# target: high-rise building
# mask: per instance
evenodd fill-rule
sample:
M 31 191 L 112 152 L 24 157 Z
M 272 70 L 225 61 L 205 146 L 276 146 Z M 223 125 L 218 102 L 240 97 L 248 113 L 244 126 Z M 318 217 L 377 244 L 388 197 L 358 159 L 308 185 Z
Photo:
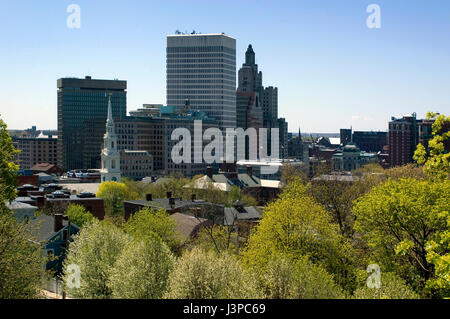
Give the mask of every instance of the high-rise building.
M 101 182 L 110 181 L 115 181 L 120 182 L 121 178 L 121 170 L 120 153 L 118 150 L 118 137 L 116 133 L 115 126 L 112 114 L 111 105 L 111 96 L 109 93 L 108 100 L 108 111 L 106 124 L 106 128 L 104 136 L 104 142 L 103 149 L 101 153 L 101 160 L 102 164 L 100 174 L 101 172 Z
M 279 158 L 282 159 L 287 159 L 288 157 L 288 124 L 285 119 L 286 118 L 280 118 L 278 119 L 279 137 Z
M 256 92 L 260 93 L 262 89 L 262 73 L 260 70 L 258 73 L 258 65 L 256 64 L 255 53 L 253 49 L 251 43 L 246 50 L 245 57 L 245 61 L 242 66 L 239 70 L 238 75 L 238 85 L 237 92 Z
M 383 148 L 387 143 L 387 132 L 379 131 L 353 131 L 353 141 L 358 147 L 361 151 L 368 152 L 372 152 L 376 153 L 378 152 L 382 152 Z
M 266 128 L 272 128 L 277 127 L 278 111 L 278 88 L 270 86 L 264 88 L 261 93 L 262 106 L 263 114 L 263 126 Z
M 352 130 L 351 128 L 349 129 L 340 129 L 340 143 L 344 146 L 351 142 L 352 140 Z
M 217 120 L 220 129 L 236 127 L 236 40 L 224 34 L 178 34 L 167 36 L 167 105 L 175 106 L 179 110 L 183 109 L 188 98 L 192 110 L 204 112 Z
M 414 152 L 419 142 L 419 124 L 423 121 L 416 119 L 416 112 L 410 115 L 406 115 L 399 119 L 392 117 L 392 119 L 389 123 L 388 142 L 389 146 L 389 159 L 391 167 L 402 165 L 412 162 Z
M 58 164 L 64 171 L 75 169 L 96 169 L 101 167 L 101 153 L 103 141 L 103 136 L 105 132 L 105 122 L 107 118 L 107 102 L 106 93 L 111 93 L 111 97 L 112 113 L 114 118 L 126 117 L 126 89 L 127 85 L 126 81 L 112 80 L 103 80 L 93 79 L 88 75 L 84 79 L 74 78 L 64 78 L 58 79 L 57 84 L 58 90 L 57 94 L 58 108 Z
M 146 150 L 152 157 L 153 171 L 155 175 L 167 175 L 178 173 L 188 177 L 192 177 L 196 175 L 205 173 L 208 164 L 202 161 L 198 162 L 195 161 L 195 154 L 198 150 L 195 142 L 194 127 L 196 121 L 201 122 L 202 127 L 201 136 L 200 154 L 209 142 L 201 137 L 208 128 L 217 128 L 219 124 L 212 118 L 208 117 L 205 113 L 189 110 L 182 113 L 176 112 L 174 107 L 170 106 L 162 106 L 157 114 L 150 115 L 144 110 L 138 110 L 133 112 L 134 116 L 128 116 L 115 121 L 117 129 L 119 150 Z M 191 163 L 174 163 L 172 156 L 172 149 L 179 142 L 171 139 L 172 132 L 178 128 L 186 128 L 191 134 Z
M 262 72 L 258 72 L 258 66 L 255 62 L 255 54 L 251 45 L 249 45 L 245 55 L 245 61 L 238 73 L 238 87 L 236 93 L 236 103 L 237 123 L 237 127 L 246 130 L 249 128 L 254 128 L 258 137 L 259 129 L 263 127 L 263 114 L 260 99 L 260 94 L 262 90 Z M 249 148 L 249 143 L 251 142 L 247 137 L 245 148 L 245 159 L 250 159 Z M 257 136 L 256 144 L 258 144 L 259 140 Z M 236 159 L 241 161 L 241 158 Z
M 279 135 L 280 139 L 284 137 L 284 131 L 285 127 L 280 128 L 278 123 L 285 123 L 287 129 L 287 123 L 282 119 L 278 120 L 278 88 L 271 86 L 264 88 L 262 82 L 262 72 L 258 70 L 258 65 L 256 62 L 255 53 L 251 44 L 249 45 L 245 54 L 245 61 L 239 71 L 238 76 L 238 86 L 236 94 L 237 102 L 237 121 L 238 127 L 245 129 L 249 127 L 255 127 L 257 130 L 262 127 L 267 129 L 267 136 L 268 140 L 267 145 L 267 154 L 273 156 L 271 149 L 271 128 L 279 128 Z M 279 148 L 287 151 L 288 143 L 286 137 L 284 145 Z M 279 153 L 280 158 L 287 158 L 287 152 L 283 155 Z M 262 144 L 258 147 L 261 151 Z

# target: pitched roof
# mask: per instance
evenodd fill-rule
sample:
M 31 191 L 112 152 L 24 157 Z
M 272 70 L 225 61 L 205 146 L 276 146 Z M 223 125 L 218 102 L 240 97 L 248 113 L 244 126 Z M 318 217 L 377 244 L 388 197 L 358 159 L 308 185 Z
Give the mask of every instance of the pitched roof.
M 152 201 L 140 200 L 129 200 L 125 202 L 129 203 L 158 209 L 163 208 L 167 210 L 172 210 L 172 208 L 170 204 L 169 203 L 169 199 L 167 198 L 155 198 L 157 199 L 152 199 Z M 173 209 L 175 209 L 190 205 L 194 204 L 193 203 L 192 201 L 188 201 L 176 198 L 175 199 L 175 204 Z
M 183 241 L 188 240 L 195 232 L 198 226 L 207 222 L 207 220 L 205 219 L 192 216 L 180 213 L 174 213 L 168 217 L 175 221 L 176 227 L 179 234 L 179 238 Z
M 236 207 L 225 207 L 224 212 L 225 216 L 224 221 L 224 225 L 226 226 L 233 225 L 237 219 L 238 220 L 256 221 L 262 218 L 262 212 L 255 207 L 253 206 L 248 206 L 246 207 L 240 207 L 239 209 Z
M 31 170 L 36 171 L 47 171 L 52 168 L 56 166 L 55 164 L 45 163 L 37 163 L 39 164 L 35 164 L 31 169 Z
M 7 202 L 6 201 L 6 206 L 11 210 L 31 209 L 38 209 L 38 207 L 20 201 L 14 200 L 15 201 Z
M 42 215 L 38 217 L 29 221 L 28 226 L 27 226 L 31 233 L 41 242 L 46 242 L 56 234 L 60 231 L 54 232 L 54 216 Z M 67 226 L 69 221 L 63 219 L 63 228 Z M 79 228 L 76 224 L 70 223 L 74 227 Z

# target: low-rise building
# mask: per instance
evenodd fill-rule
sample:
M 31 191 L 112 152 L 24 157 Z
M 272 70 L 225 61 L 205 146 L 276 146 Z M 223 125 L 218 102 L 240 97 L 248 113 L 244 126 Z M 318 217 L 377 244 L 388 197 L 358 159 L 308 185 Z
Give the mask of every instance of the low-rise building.
M 122 177 L 126 177 L 135 180 L 141 180 L 145 177 L 153 175 L 153 158 L 147 151 L 143 150 L 122 150 L 120 153 L 120 168 Z
M 28 229 L 33 236 L 36 244 L 42 245 L 44 254 L 51 259 L 46 263 L 45 268 L 47 270 L 53 270 L 59 273 L 61 272 L 63 263 L 69 243 L 73 241 L 72 237 L 79 232 L 79 227 L 75 224 L 69 222 L 67 218 L 60 214 L 54 215 L 42 215 L 30 220 L 27 225 Z
M 66 198 L 45 198 L 45 209 L 53 213 L 64 213 L 66 210 L 69 204 L 77 204 L 82 206 L 88 211 L 95 217 L 100 220 L 103 220 L 105 215 L 104 202 L 103 198 L 93 197 L 84 198 L 77 195 L 70 195 Z
M 39 163 L 31 167 L 31 171 L 32 170 L 34 174 L 43 173 L 45 173 L 51 175 L 62 175 L 63 172 L 62 169 L 57 166 L 57 165 L 49 163 Z
M 362 152 L 353 142 L 350 142 L 339 151 L 335 153 L 332 157 L 332 166 L 333 170 L 338 171 L 350 171 L 355 170 L 367 164 L 372 163 L 378 163 L 378 158 L 377 154 L 373 153 Z

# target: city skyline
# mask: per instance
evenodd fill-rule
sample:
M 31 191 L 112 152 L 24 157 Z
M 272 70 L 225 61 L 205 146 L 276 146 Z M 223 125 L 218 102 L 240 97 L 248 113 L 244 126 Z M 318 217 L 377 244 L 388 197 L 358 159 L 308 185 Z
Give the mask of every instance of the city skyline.
M 57 78 L 91 76 L 95 79 L 120 79 L 128 82 L 127 112 L 136 109 L 145 103 L 166 103 L 166 36 L 177 30 L 190 32 L 194 30 L 204 33 L 224 33 L 236 39 L 236 64 L 238 68 L 244 61 L 246 48 L 251 43 L 256 53 L 256 62 L 264 72 L 264 85 L 273 85 L 279 88 L 279 117 L 285 117 L 289 123 L 289 132 L 297 132 L 299 125 L 302 132 L 338 133 L 340 128 L 352 126 L 354 130 L 386 130 L 391 116 L 399 117 L 415 111 L 420 118 L 428 111 L 447 113 L 450 109 L 450 76 L 450 44 L 443 40 L 450 27 L 450 2 L 436 1 L 431 5 L 419 0 L 413 7 L 406 1 L 359 1 L 334 3 L 328 0 L 319 3 L 287 1 L 282 5 L 252 1 L 228 6 L 219 2 L 202 1 L 191 3 L 175 2 L 176 12 L 172 12 L 166 3 L 143 1 L 136 1 L 132 6 L 116 1 L 63 1 L 59 3 L 34 3 L 29 0 L 17 3 L 7 3 L 0 14 L 0 35 L 8 49 L 0 52 L 0 66 L 6 76 L 1 78 L 0 114 L 10 129 L 24 129 L 35 125 L 40 129 L 57 129 L 56 82 Z M 372 3 L 378 3 L 381 9 L 381 29 L 370 29 L 366 27 L 367 7 Z M 70 29 L 65 25 L 69 14 L 65 10 L 73 2 L 81 7 L 81 29 Z M 248 11 L 255 20 L 251 28 L 242 26 L 248 25 Z M 267 24 L 272 18 L 277 24 Z

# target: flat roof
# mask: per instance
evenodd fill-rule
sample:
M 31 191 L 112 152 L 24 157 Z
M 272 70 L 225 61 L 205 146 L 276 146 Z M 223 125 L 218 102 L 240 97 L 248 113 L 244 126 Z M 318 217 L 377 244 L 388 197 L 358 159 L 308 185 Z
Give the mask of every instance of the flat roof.
M 193 34 L 171 34 L 166 36 L 169 37 L 175 37 L 192 36 L 223 36 L 228 37 L 234 39 L 236 39 L 235 38 L 228 35 L 224 33 L 206 33 L 204 34 L 200 33 L 197 33 Z

